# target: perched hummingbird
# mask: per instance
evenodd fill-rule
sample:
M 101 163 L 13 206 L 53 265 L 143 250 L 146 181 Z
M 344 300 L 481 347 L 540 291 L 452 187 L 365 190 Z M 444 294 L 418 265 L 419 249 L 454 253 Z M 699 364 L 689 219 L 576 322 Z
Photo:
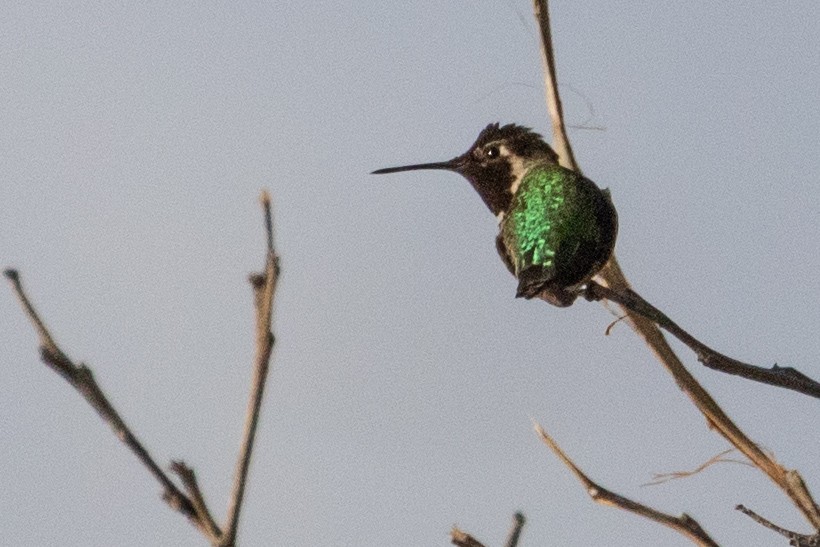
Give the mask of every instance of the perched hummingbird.
M 565 307 L 573 303 L 582 287 L 606 264 L 612 254 L 617 234 L 617 215 L 608 190 L 599 188 L 595 183 L 579 174 L 558 165 L 558 156 L 540 135 L 528 128 L 512 124 L 501 126 L 496 123 L 487 126 L 467 152 L 448 161 L 379 169 L 372 174 L 381 174 L 423 169 L 436 169 L 454 171 L 468 180 L 500 223 L 495 245 L 505 265 L 519 281 L 516 297 L 541 298 L 556 306 Z

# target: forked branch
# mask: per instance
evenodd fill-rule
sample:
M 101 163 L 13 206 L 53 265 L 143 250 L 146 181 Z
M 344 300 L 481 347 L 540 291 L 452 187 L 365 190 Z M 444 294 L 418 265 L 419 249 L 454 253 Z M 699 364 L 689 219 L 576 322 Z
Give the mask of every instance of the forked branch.
M 716 547 L 718 545 L 694 519 L 685 513 L 678 517 L 666 514 L 615 493 L 601 486 L 590 479 L 563 451 L 560 447 L 543 429 L 540 425 L 536 424 L 535 429 L 540 438 L 569 469 L 583 485 L 586 491 L 595 502 L 605 505 L 616 507 L 636 514 L 673 529 L 682 534 L 698 545 L 703 546 Z
M 163 498 L 169 505 L 183 514 L 208 537 L 211 532 L 208 523 L 199 515 L 191 499 L 182 492 L 156 462 L 112 405 L 95 380 L 91 369 L 82 363 L 77 365 L 60 349 L 24 291 L 18 271 L 8 268 L 3 274 L 11 283 L 14 292 L 38 334 L 41 358 L 45 364 L 65 379 L 97 412 L 100 416 L 113 430 L 115 434 L 136 456 L 163 488 Z
M 279 274 L 279 260 L 273 245 L 273 231 L 270 198 L 267 192 L 263 192 L 261 201 L 264 209 L 267 243 L 265 268 L 262 273 L 252 275 L 250 280 L 253 288 L 256 314 L 256 351 L 250 397 L 224 531 L 217 525 L 208 508 L 193 470 L 181 461 L 173 461 L 170 468 L 180 479 L 187 495 L 179 488 L 155 461 L 118 413 L 95 381 L 92 371 L 82 363 L 77 365 L 60 349 L 24 291 L 18 271 L 11 269 L 4 270 L 4 275 L 11 282 L 12 288 L 38 335 L 42 360 L 80 393 L 162 486 L 165 501 L 188 518 L 214 546 L 233 547 L 236 543 L 237 529 L 259 417 L 274 339 L 271 331 L 273 299 Z
M 223 547 L 232 547 L 235 543 L 239 516 L 241 510 L 251 458 L 271 356 L 274 344 L 274 336 L 272 332 L 272 317 L 273 297 L 275 293 L 280 272 L 279 258 L 274 249 L 271 204 L 269 193 L 262 192 L 261 201 L 265 215 L 265 226 L 267 238 L 267 245 L 265 269 L 262 273 L 253 275 L 249 278 L 254 291 L 256 315 L 256 350 L 250 395 L 241 445 L 237 462 L 233 486 L 228 508 L 228 514 L 225 526 L 225 536 L 219 544 Z
M 820 384 L 793 368 L 774 366 L 770 368 L 759 367 L 736 360 L 717 352 L 698 340 L 632 289 L 614 290 L 591 281 L 586 288 L 585 294 L 588 300 L 609 300 L 632 312 L 636 313 L 653 322 L 674 336 L 693 351 L 700 362 L 710 368 L 759 382 L 797 391 L 820 399 Z
M 666 341 L 655 320 L 624 305 L 616 299 L 616 295 L 634 294 L 614 255 L 598 275 L 601 284 L 591 284 L 594 294 L 598 287 L 608 289 L 613 301 L 620 305 L 630 324 L 672 376 L 680 387 L 705 417 L 709 425 L 715 429 L 773 481 L 778 487 L 784 491 L 804 516 L 816 529 L 820 530 L 820 509 L 797 471 L 787 470 L 765 453 L 734 424 L 709 394 L 687 370 Z M 571 152 L 571 147 L 564 128 L 558 91 L 553 48 L 549 26 L 547 0 L 533 0 L 535 15 L 540 27 L 542 54 L 545 66 L 545 86 L 547 90 L 547 100 L 554 130 L 555 147 L 561 156 L 561 164 L 572 169 L 578 169 Z M 737 361 L 715 358 L 716 352 L 704 354 L 703 350 L 707 348 L 692 338 L 697 344 L 699 357 L 706 355 L 705 359 L 713 366 L 717 361 L 728 368 L 737 369 Z M 786 372 L 786 376 L 795 384 L 806 385 L 805 380 L 812 381 L 801 374 Z
M 513 517 L 513 522 L 504 545 L 506 547 L 517 547 L 523 527 L 526 521 L 522 512 L 516 512 Z M 459 547 L 483 547 L 485 545 L 469 534 L 455 527 L 451 531 L 451 543 Z

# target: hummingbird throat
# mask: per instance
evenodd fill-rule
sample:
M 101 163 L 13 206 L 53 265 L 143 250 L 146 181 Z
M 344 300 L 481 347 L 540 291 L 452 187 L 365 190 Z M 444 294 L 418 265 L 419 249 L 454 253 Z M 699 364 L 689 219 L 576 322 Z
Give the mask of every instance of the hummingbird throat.
M 510 200 L 514 197 L 529 167 L 524 158 L 516 154 L 512 153 L 506 145 L 500 145 L 499 149 L 502 155 L 506 157 L 509 168 L 509 176 L 510 184 L 509 188 Z M 496 216 L 498 224 L 502 223 L 505 217 L 506 210 L 501 210 Z

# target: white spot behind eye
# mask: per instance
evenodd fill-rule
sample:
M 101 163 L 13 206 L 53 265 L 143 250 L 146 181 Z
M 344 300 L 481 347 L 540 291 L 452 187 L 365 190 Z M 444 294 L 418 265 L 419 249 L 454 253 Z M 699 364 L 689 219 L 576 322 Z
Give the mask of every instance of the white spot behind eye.
M 517 156 L 512 156 L 512 159 L 510 167 L 512 172 L 513 180 L 510 190 L 511 195 L 515 195 L 522 181 L 527 170 L 527 166 L 522 158 Z

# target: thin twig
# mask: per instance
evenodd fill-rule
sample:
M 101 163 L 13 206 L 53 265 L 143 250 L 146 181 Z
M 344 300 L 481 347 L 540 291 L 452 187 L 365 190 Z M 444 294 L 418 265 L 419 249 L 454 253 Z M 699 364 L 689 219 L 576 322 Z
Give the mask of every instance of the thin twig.
M 513 516 L 513 523 L 509 532 L 505 543 L 505 547 L 517 547 L 523 527 L 526 521 L 522 512 L 516 512 Z M 451 531 L 451 543 L 461 547 L 484 547 L 482 543 L 469 534 L 454 526 Z
M 75 365 L 58 346 L 26 295 L 16 270 L 8 269 L 4 271 L 26 314 L 34 326 L 39 338 L 43 361 L 73 386 L 112 428 L 117 436 L 130 448 L 164 488 L 163 498 L 173 507 L 182 513 L 215 545 L 234 547 L 236 541 L 237 527 L 251 456 L 274 339 L 271 329 L 273 297 L 279 273 L 278 256 L 274 252 L 272 219 L 269 194 L 263 191 L 262 204 L 264 209 L 267 241 L 266 264 L 264 273 L 251 276 L 256 308 L 256 355 L 251 394 L 229 507 L 225 533 L 220 529 L 211 515 L 193 470 L 180 461 L 172 462 L 171 470 L 179 476 L 189 495 L 185 495 L 156 463 L 121 418 L 97 384 L 90 369 L 83 364 Z
M 553 452 L 570 470 L 583 485 L 587 492 L 594 501 L 601 504 L 616 507 L 636 514 L 671 528 L 684 535 L 697 545 L 714 547 L 718 545 L 696 521 L 685 513 L 678 517 L 669 515 L 610 491 L 591 480 L 563 451 L 560 447 L 543 429 L 540 425 L 535 424 L 535 430 L 542 440 Z
M 770 369 L 744 363 L 717 352 L 698 340 L 632 289 L 617 291 L 592 282 L 587 285 L 586 295 L 589 300 L 607 299 L 654 322 L 689 347 L 697 356 L 699 361 L 710 368 L 723 372 L 740 376 L 755 381 L 800 392 L 820 399 L 820 384 L 791 367 L 780 367 L 776 365 Z
M 178 460 L 171 463 L 171 470 L 179 477 L 188 493 L 199 520 L 203 525 L 205 529 L 205 535 L 211 540 L 212 544 L 216 544 L 220 540 L 222 533 L 209 511 L 202 492 L 198 484 L 194 470 L 186 465 L 183 461 Z
M 547 0 L 534 0 L 534 7 L 535 17 L 539 26 L 540 34 L 542 63 L 545 75 L 545 88 L 546 98 L 553 130 L 553 144 L 559 156 L 560 164 L 566 168 L 581 173 L 580 168 L 577 164 L 568 138 L 563 120 L 563 110 L 557 83 L 556 68 L 554 57 L 554 49 L 552 45 L 551 28 Z
M 513 517 L 513 523 L 505 543 L 505 547 L 517 547 L 523 527 L 526 521 L 524 514 L 520 512 L 516 512 Z
M 755 467 L 746 460 L 740 460 L 723 457 L 737 449 L 729 448 L 714 456 L 694 469 L 689 471 L 682 471 L 666 473 L 659 473 L 653 474 L 653 480 L 640 486 L 653 486 L 665 483 L 674 480 L 690 477 L 700 473 L 709 467 L 717 463 L 733 463 Z
M 764 452 L 739 429 L 688 371 L 671 348 L 656 323 L 622 306 L 621 307 L 630 324 L 672 376 L 680 388 L 685 392 L 707 420 L 708 424 L 714 428 L 768 476 L 779 487 L 784 491 L 812 525 L 820 530 L 820 510 L 797 471 L 787 471 Z M 563 126 L 560 104 L 557 100 L 557 84 L 555 80 L 554 55 L 549 30 L 541 28 L 542 59 L 549 65 L 545 71 L 546 87 L 554 89 L 555 94 L 547 93 L 548 105 L 552 118 L 553 126 Z M 614 255 L 598 275 L 603 285 L 618 293 L 623 293 L 631 288 Z M 549 24 L 549 19 L 545 15 L 548 9 L 546 0 L 533 0 L 537 19 L 542 27 Z M 565 130 L 556 131 L 556 149 L 560 152 L 563 148 L 572 151 Z M 563 160 L 562 165 L 573 165 L 571 152 Z
M 782 535 L 790 540 L 790 545 L 801 547 L 815 547 L 820 546 L 820 532 L 810 535 L 802 534 L 788 530 L 776 525 L 767 519 L 742 505 L 736 505 L 735 509 L 739 510 L 760 524 Z
M 224 528 L 225 534 L 220 544 L 223 547 L 233 547 L 236 542 L 237 530 L 252 453 L 274 341 L 274 336 L 271 330 L 273 299 L 279 275 L 279 260 L 274 248 L 270 195 L 266 191 L 260 196 L 265 215 L 265 226 L 267 237 L 267 245 L 265 269 L 263 273 L 252 275 L 250 279 L 254 292 L 256 315 L 256 350 L 250 396 L 248 403 L 242 441 L 240 447 L 226 521 Z
M 75 365 L 56 343 L 23 289 L 19 274 L 16 270 L 8 269 L 4 271 L 5 277 L 10 280 L 13 289 L 27 316 L 34 326 L 39 338 L 41 357 L 45 364 L 60 375 L 75 389 L 79 392 L 113 430 L 115 434 L 137 457 L 161 485 L 164 491 L 163 498 L 169 505 L 183 514 L 207 536 L 209 532 L 207 524 L 200 519 L 192 501 L 175 485 L 171 479 L 158 465 L 112 405 L 95 380 L 91 369 L 83 364 Z
M 453 527 L 451 531 L 451 543 L 459 547 L 484 547 L 484 545 L 469 534 L 455 527 Z

